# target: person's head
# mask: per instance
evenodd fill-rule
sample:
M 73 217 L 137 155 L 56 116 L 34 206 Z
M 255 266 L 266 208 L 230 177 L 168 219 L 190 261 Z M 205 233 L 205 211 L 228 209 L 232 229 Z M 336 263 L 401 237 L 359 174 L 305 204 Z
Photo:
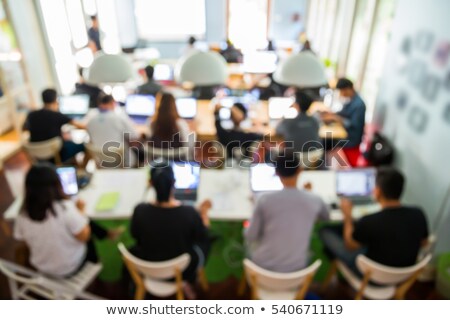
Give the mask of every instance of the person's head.
M 102 94 L 98 99 L 99 108 L 102 110 L 107 111 L 111 111 L 115 109 L 116 103 L 112 95 Z
M 61 200 L 66 198 L 62 186 L 55 168 L 52 164 L 37 164 L 32 166 L 26 175 L 25 184 L 25 191 L 24 210 L 31 220 L 36 221 L 42 221 L 46 218 L 48 213 L 56 215 L 53 206 L 54 202 Z
M 355 94 L 354 85 L 352 81 L 346 78 L 339 78 L 336 85 L 336 89 L 339 90 L 340 96 L 346 98 L 352 98 L 354 95 Z
M 246 119 L 247 115 L 247 110 L 243 104 L 238 102 L 236 104 L 235 102 L 231 109 L 231 119 L 235 127 L 238 127 L 242 121 Z
M 54 89 L 45 89 L 42 93 L 42 100 L 45 108 L 56 110 L 58 109 L 58 95 L 56 90 Z
M 297 180 L 299 175 L 301 171 L 301 164 L 298 155 L 293 152 L 285 151 L 284 154 L 280 154 L 276 159 L 275 163 L 276 169 L 276 173 L 280 178 L 281 181 L 285 187 L 292 187 L 296 186 Z
M 234 48 L 234 46 L 230 39 L 227 39 L 226 42 L 227 47 L 230 48 Z
M 190 36 L 188 39 L 188 43 L 191 47 L 192 46 L 195 44 L 196 41 L 196 38 L 194 36 Z
M 392 167 L 380 167 L 377 171 L 374 190 L 373 194 L 375 199 L 380 202 L 387 201 L 399 201 L 401 197 L 405 183 L 405 179 L 402 173 L 398 170 Z
M 151 80 L 153 79 L 154 71 L 154 67 L 153 67 L 149 65 L 150 66 L 145 67 L 144 72 L 145 70 L 145 74 L 147 78 L 147 80 Z
M 311 49 L 311 44 L 309 40 L 307 40 L 304 42 L 303 49 L 304 50 L 311 50 L 312 48 Z
M 295 101 L 297 105 L 300 112 L 305 113 L 308 111 L 313 102 L 313 99 L 306 93 L 301 90 L 298 90 L 296 93 L 295 97 Z
M 153 164 L 150 171 L 150 183 L 154 188 L 156 192 L 156 198 L 159 203 L 169 201 L 172 194 L 175 181 L 174 173 L 172 168 L 168 162 L 161 162 L 163 163 Z
M 98 20 L 97 16 L 94 15 L 94 16 L 89 17 L 91 18 L 91 20 L 92 28 L 97 29 L 99 28 Z
M 164 140 L 171 141 L 174 135 L 179 131 L 177 121 L 180 118 L 177 110 L 175 98 L 172 94 L 164 92 L 159 92 L 156 97 L 156 108 L 155 113 L 152 120 L 152 129 L 153 135 L 159 138 Z

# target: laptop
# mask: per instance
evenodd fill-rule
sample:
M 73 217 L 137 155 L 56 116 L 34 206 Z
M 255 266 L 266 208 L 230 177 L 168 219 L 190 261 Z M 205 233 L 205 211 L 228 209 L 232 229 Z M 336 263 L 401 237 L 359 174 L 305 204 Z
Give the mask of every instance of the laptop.
M 254 165 L 250 169 L 250 182 L 251 190 L 255 193 L 275 191 L 282 190 L 283 186 L 280 179 L 276 174 L 276 172 L 274 164 L 268 163 L 259 163 Z
M 366 168 L 362 169 L 355 169 L 341 170 L 337 171 L 336 176 L 336 192 L 339 197 L 345 197 L 349 199 L 356 204 L 367 204 L 373 202 L 372 195 L 373 190 L 375 186 L 375 182 L 376 172 L 375 168 Z
M 89 95 L 85 94 L 76 94 L 78 95 L 63 96 L 59 97 L 59 111 L 63 114 L 71 118 L 76 119 L 84 117 L 89 110 L 90 99 Z
M 191 202 L 195 202 L 197 198 L 197 190 L 199 185 L 200 177 L 200 164 L 193 162 L 173 162 L 172 167 L 174 172 L 175 180 L 175 198 L 181 201 Z
M 167 64 L 156 64 L 154 67 L 154 74 L 153 76 L 155 81 L 173 81 L 174 77 L 173 72 L 173 70 L 171 66 Z
M 56 171 L 61 182 L 64 193 L 69 196 L 73 196 L 77 194 L 79 190 L 78 186 L 77 175 L 76 169 L 73 167 L 60 167 L 56 169 Z
M 193 98 L 177 98 L 176 101 L 177 110 L 180 117 L 186 119 L 193 119 L 196 117 L 197 111 L 197 100 Z
M 297 110 L 293 106 L 295 102 L 295 99 L 291 97 L 271 97 L 268 102 L 268 108 L 269 118 L 272 120 L 279 120 L 285 118 L 291 118 L 297 114 Z
M 151 117 L 155 112 L 155 97 L 150 95 L 140 95 L 137 94 L 133 95 L 129 95 L 126 100 L 125 109 L 126 112 L 134 122 L 140 124 L 144 124 L 150 116 Z

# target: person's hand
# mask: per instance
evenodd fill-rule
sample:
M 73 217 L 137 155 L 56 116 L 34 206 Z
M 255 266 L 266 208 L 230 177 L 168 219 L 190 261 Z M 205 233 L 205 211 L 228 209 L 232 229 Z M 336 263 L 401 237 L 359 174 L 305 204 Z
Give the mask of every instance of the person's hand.
M 208 200 L 205 200 L 200 204 L 199 209 L 202 214 L 206 213 L 212 208 L 212 204 L 211 200 L 207 199 Z
M 305 190 L 311 191 L 312 189 L 312 183 L 310 182 L 305 182 L 303 186 Z
M 78 199 L 75 204 L 79 211 L 81 211 L 83 214 L 86 206 L 86 205 L 84 201 L 80 199 Z
M 353 204 L 351 200 L 347 198 L 343 198 L 342 197 L 340 207 L 341 205 L 341 211 L 343 212 L 344 218 L 345 219 L 350 219 L 352 218 L 352 214 Z
M 221 106 L 218 102 L 215 106 L 215 108 L 214 112 L 217 113 L 220 111 L 221 107 Z
M 323 112 L 319 115 L 321 115 L 321 119 L 324 121 L 335 121 L 336 119 L 336 115 L 334 113 L 328 112 Z

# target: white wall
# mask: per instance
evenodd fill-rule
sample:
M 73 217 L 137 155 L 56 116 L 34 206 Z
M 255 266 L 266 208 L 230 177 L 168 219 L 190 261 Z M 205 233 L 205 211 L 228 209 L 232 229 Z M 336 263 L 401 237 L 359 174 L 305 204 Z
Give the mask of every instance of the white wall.
M 446 0 L 399 0 L 394 23 L 391 42 L 387 57 L 384 73 L 381 80 L 374 121 L 383 128 L 383 132 L 394 142 L 397 152 L 396 164 L 407 176 L 407 186 L 403 201 L 410 204 L 421 205 L 428 214 L 430 228 L 437 227 L 439 237 L 437 247 L 438 252 L 450 251 L 450 203 L 446 204 L 444 219 L 440 220 L 439 215 L 450 187 L 450 58 L 447 51 L 441 64 L 436 57 L 440 48 L 450 48 L 450 21 L 447 16 L 450 11 L 450 1 Z
M 29 76 L 35 101 L 39 105 L 41 100 L 40 95 L 41 91 L 48 87 L 56 87 L 51 67 L 49 63 L 44 41 L 33 0 L 7 0 L 11 12 L 12 20 L 11 22 L 14 27 L 22 52 Z

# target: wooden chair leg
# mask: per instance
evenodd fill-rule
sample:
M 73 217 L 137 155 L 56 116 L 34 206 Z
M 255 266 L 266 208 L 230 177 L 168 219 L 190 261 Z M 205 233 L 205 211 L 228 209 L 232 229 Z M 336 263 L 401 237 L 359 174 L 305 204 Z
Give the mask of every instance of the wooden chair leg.
M 146 289 L 142 278 L 139 274 L 135 268 L 132 263 L 125 258 L 123 258 L 123 260 L 132 278 L 132 279 L 136 286 L 136 290 L 134 299 L 137 300 L 143 300 L 145 297 Z
M 361 286 L 357 293 L 355 297 L 355 300 L 361 300 L 363 297 L 364 291 L 368 284 L 370 279 L 371 273 L 371 272 L 369 269 L 364 275 L 363 282 L 362 280 Z
M 177 300 L 184 300 L 183 284 L 183 280 L 181 271 L 178 269 L 175 270 L 176 285 L 177 289 L 177 293 L 176 294 Z
M 305 297 L 313 280 L 314 276 L 315 273 L 312 273 L 308 275 L 303 284 L 299 289 L 299 290 L 296 295 L 295 300 L 304 300 Z
M 247 287 L 247 281 L 246 277 L 245 270 L 244 270 L 241 277 L 240 282 L 238 289 L 238 293 L 237 291 L 238 296 L 243 296 L 245 294 Z
M 201 286 L 204 291 L 208 291 L 209 289 L 209 284 L 206 275 L 205 270 L 203 267 L 199 269 L 198 272 L 199 281 Z
M 322 292 L 325 292 L 328 287 L 330 284 L 333 278 L 337 272 L 337 260 L 333 260 L 328 271 L 324 281 L 321 288 Z
M 419 276 L 423 270 L 423 268 L 422 268 L 412 275 L 408 280 L 398 287 L 395 293 L 394 298 L 394 299 L 398 300 L 402 300 L 404 299 L 406 294 L 412 286 L 416 281 Z

